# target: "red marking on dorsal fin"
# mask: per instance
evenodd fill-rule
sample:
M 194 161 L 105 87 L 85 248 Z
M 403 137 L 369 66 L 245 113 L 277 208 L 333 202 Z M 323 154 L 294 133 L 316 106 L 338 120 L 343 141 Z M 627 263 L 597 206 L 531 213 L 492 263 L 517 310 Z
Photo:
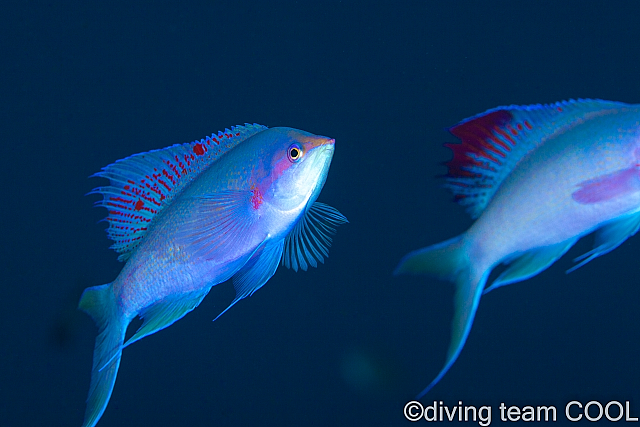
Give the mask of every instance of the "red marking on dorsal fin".
M 625 108 L 628 104 L 598 100 L 570 100 L 547 105 L 511 106 L 498 107 L 464 120 L 450 129 L 451 133 L 460 139 L 459 143 L 445 145 L 453 151 L 453 158 L 445 164 L 448 168 L 447 181 L 446 186 L 453 192 L 455 201 L 468 206 L 469 213 L 475 218 L 479 216 L 491 199 L 499 185 L 525 155 L 556 135 L 563 132 L 600 114 L 606 114 L 621 108 Z
M 205 149 L 201 143 L 195 143 L 193 147 L 193 151 L 196 155 L 201 156 L 205 154 Z
M 91 193 L 100 193 L 104 198 L 95 205 L 107 207 L 109 213 L 106 219 L 110 225 L 107 230 L 108 236 L 115 242 L 111 247 L 121 254 L 119 260 L 125 260 L 142 239 L 153 218 L 177 196 L 187 184 L 195 179 L 224 153 L 230 150 L 241 142 L 268 128 L 259 124 L 236 126 L 201 140 L 134 155 L 116 162 L 106 167 L 94 176 L 110 179 L 110 185 L 94 189 Z M 213 146 L 217 146 L 216 150 L 209 150 Z
M 497 110 L 484 115 L 478 116 L 461 123 L 449 129 L 452 134 L 460 139 L 462 143 L 450 144 L 444 144 L 453 151 L 453 159 L 445 164 L 449 168 L 448 176 L 477 176 L 478 173 L 471 172 L 470 166 L 486 168 L 488 164 L 480 159 L 485 159 L 498 165 L 500 164 L 499 158 L 504 156 L 503 149 L 509 148 L 507 144 L 496 137 L 495 133 L 511 121 L 512 116 L 507 110 Z

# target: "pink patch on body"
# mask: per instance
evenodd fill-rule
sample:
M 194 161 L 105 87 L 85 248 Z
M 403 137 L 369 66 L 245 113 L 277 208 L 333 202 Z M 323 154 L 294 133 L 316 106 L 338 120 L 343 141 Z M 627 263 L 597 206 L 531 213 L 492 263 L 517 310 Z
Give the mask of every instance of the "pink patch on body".
M 635 192 L 640 191 L 640 170 L 635 166 L 598 177 L 593 179 L 584 181 L 578 184 L 580 189 L 572 193 L 572 198 L 577 202 L 583 204 L 592 204 L 614 199 Z
M 260 207 L 264 200 L 262 194 L 258 188 L 257 188 L 254 183 L 251 188 L 252 194 L 250 201 L 252 207 L 256 210 Z

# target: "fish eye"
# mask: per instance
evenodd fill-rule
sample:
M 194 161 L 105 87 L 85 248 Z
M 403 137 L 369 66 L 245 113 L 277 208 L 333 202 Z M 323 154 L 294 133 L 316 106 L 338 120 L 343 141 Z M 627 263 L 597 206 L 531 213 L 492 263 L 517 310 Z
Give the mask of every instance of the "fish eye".
M 300 160 L 302 156 L 303 152 L 303 151 L 300 145 L 296 143 L 295 143 L 290 146 L 289 147 L 287 153 L 288 157 L 291 162 L 296 162 Z

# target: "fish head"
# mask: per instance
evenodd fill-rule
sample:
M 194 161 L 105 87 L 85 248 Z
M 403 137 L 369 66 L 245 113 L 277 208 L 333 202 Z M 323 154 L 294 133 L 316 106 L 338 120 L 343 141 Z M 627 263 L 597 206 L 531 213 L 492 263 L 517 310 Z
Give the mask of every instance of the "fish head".
M 267 193 L 270 197 L 270 204 L 278 210 L 291 212 L 310 206 L 317 198 L 325 182 L 333 154 L 335 141 L 334 139 L 291 128 L 270 128 L 276 138 L 273 139 L 271 163 L 269 167 L 271 171 Z

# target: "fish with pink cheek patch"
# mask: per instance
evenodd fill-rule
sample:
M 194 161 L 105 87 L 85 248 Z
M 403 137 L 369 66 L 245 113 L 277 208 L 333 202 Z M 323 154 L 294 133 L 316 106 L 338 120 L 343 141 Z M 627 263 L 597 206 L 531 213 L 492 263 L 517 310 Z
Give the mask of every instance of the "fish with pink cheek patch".
M 451 281 L 456 285 L 451 341 L 445 364 L 437 376 L 417 397 L 422 397 L 446 374 L 460 353 L 467 338 L 482 294 L 498 287 L 525 280 L 546 269 L 564 254 L 583 236 L 595 231 L 595 247 L 577 259 L 571 271 L 614 249 L 637 232 L 640 225 L 640 105 L 587 99 L 544 105 L 498 107 L 462 121 L 448 130 L 461 142 L 447 145 L 453 152 L 453 159 L 448 162 L 447 186 L 476 221 L 466 232 L 447 241 L 412 252 L 403 258 L 396 270 L 396 274 L 420 274 Z M 491 271 L 502 263 L 508 267 L 485 289 L 486 281 Z
M 316 201 L 325 182 L 334 151 L 333 139 L 290 128 L 268 128 L 255 124 L 234 127 L 201 140 L 135 155 L 111 164 L 94 176 L 109 179 L 110 185 L 96 188 L 93 192 L 104 196 L 96 205 L 107 208 L 108 236 L 115 242 L 112 246 L 126 263 L 113 283 L 85 289 L 78 306 L 94 318 L 100 330 L 95 345 L 90 388 L 83 427 L 93 427 L 103 414 L 111 395 L 124 347 L 175 322 L 199 305 L 212 286 L 232 278 L 237 296 L 224 312 L 239 300 L 253 294 L 272 277 L 280 263 L 297 271 L 324 262 L 335 228 L 348 220 L 334 208 Z M 137 315 L 143 319 L 142 325 L 128 341 L 124 342 L 127 326 Z

